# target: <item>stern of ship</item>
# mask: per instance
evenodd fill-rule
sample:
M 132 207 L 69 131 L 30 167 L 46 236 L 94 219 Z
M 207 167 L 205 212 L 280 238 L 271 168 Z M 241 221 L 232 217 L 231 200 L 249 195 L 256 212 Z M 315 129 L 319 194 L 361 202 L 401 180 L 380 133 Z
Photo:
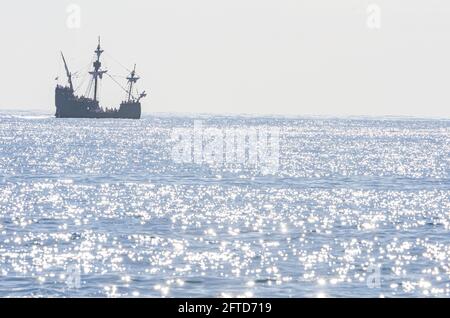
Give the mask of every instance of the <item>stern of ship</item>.
M 134 101 L 131 101 L 127 102 L 121 102 L 118 114 L 120 118 L 135 119 L 140 119 L 141 115 L 141 103 L 139 102 Z

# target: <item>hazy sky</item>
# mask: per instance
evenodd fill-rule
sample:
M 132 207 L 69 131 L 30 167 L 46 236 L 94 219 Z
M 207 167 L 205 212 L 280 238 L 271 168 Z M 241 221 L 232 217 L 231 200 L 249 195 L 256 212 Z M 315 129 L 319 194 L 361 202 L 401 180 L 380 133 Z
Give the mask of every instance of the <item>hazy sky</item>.
M 103 47 L 111 56 L 130 67 L 136 62 L 141 81 L 139 86 L 152 94 L 142 102 L 144 112 L 195 112 L 318 115 L 401 115 L 450 117 L 450 1 L 446 0 L 229 0 L 135 0 L 120 1 L 92 0 L 59 1 L 48 0 L 33 1 L 15 0 L 1 3 L 0 14 L 1 44 L 0 109 L 40 109 L 54 113 L 54 77 L 64 75 L 59 51 L 63 49 L 73 73 L 90 63 L 98 35 L 102 36 Z M 104 106 L 118 105 L 124 93 L 107 78 L 102 89 L 102 102 Z M 81 28 L 69 28 L 67 8 L 72 3 L 79 5 L 81 12 Z M 367 20 L 373 21 L 374 11 L 366 12 L 371 3 L 379 5 L 381 14 L 380 29 L 368 28 Z M 105 61 L 112 74 L 126 75 L 123 69 L 105 56 Z

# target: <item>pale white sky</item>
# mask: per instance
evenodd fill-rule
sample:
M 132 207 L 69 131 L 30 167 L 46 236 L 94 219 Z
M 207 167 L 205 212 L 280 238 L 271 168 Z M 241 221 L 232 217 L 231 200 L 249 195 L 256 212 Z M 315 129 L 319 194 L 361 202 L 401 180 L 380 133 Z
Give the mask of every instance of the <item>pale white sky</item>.
M 54 113 L 54 77 L 63 74 L 58 50 L 63 50 L 73 72 L 89 64 L 97 36 L 101 35 L 104 48 L 116 59 L 130 67 L 136 62 L 141 80 L 140 87 L 151 92 L 151 96 L 143 101 L 144 112 L 198 112 L 311 115 L 393 115 L 450 117 L 450 0 L 228 0 L 162 0 L 92 1 L 16 0 L 2 3 L 0 11 L 1 52 L 0 65 L 0 109 L 40 109 Z M 101 95 L 105 106 L 118 105 L 123 96 L 119 88 L 106 82 Z M 367 28 L 367 6 L 373 2 L 381 7 L 381 30 Z M 81 7 L 81 28 L 69 29 L 65 23 L 68 17 L 67 6 L 73 2 Z M 125 74 L 122 69 L 112 62 L 107 62 L 111 74 Z

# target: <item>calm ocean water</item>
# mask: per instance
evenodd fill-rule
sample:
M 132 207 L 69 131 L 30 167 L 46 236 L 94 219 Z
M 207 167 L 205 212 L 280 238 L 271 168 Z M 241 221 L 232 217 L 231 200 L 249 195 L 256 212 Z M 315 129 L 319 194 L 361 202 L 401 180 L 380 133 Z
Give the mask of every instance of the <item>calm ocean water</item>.
M 191 297 L 242 296 L 265 297 L 345 297 L 450 296 L 450 120 L 388 119 L 309 119 L 230 117 L 203 117 L 204 126 L 220 128 L 278 128 L 280 132 L 279 170 L 273 175 L 263 175 L 257 168 L 239 164 L 216 166 L 176 163 L 172 158 L 171 134 L 174 128 L 193 127 L 194 117 L 146 116 L 140 121 L 112 120 L 58 119 L 34 113 L 2 113 L 0 117 L 0 296 L 114 297 Z

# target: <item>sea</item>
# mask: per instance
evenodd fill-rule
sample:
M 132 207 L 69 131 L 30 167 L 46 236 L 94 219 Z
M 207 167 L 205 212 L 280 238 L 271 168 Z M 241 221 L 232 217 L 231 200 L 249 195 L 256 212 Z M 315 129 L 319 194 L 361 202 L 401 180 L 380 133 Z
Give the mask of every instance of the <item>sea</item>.
M 49 113 L 2 111 L 0 115 L 0 297 L 345 297 L 450 297 L 450 120 L 394 117 L 362 118 L 157 114 L 145 114 L 141 120 L 56 119 Z M 219 137 L 231 129 L 250 132 L 243 142 L 250 144 L 250 136 L 265 139 L 253 132 L 275 132 L 272 140 L 272 169 L 265 170 L 259 154 L 250 161 L 250 145 L 244 153 L 246 159 L 234 162 L 221 157 L 226 140 Z M 215 136 L 201 135 L 201 150 L 208 148 L 211 161 L 190 159 L 191 154 L 174 140 L 175 135 L 190 142 L 196 121 Z M 185 161 L 174 155 L 180 148 Z

